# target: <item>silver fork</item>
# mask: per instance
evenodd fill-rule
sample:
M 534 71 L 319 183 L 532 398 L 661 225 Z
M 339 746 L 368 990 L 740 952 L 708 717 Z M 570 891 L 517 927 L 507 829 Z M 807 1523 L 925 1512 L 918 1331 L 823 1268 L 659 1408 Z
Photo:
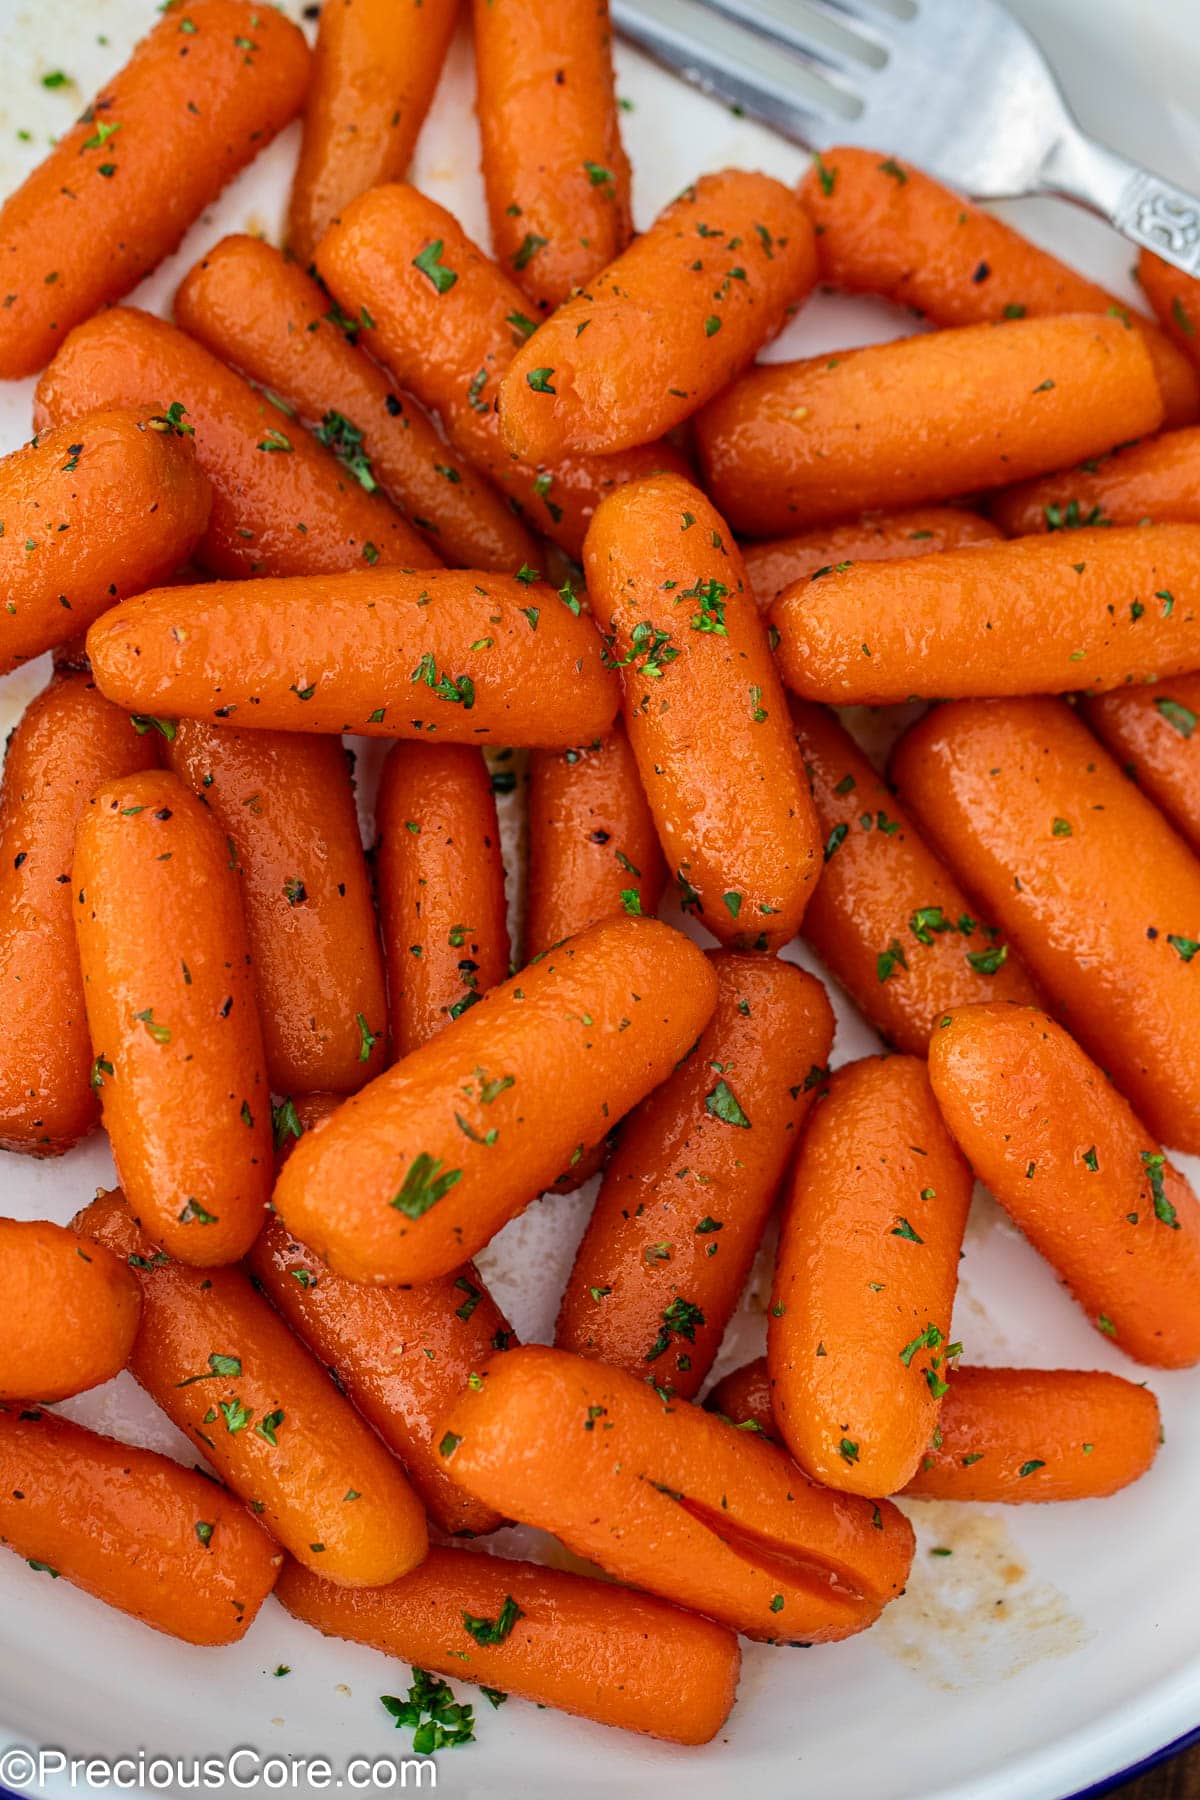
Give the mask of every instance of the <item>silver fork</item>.
M 1099 214 L 1129 239 L 1193 275 L 1200 275 L 1200 200 L 1082 133 L 1042 53 L 1021 24 L 996 0 L 611 0 L 613 20 L 623 35 L 683 77 L 812 151 L 847 143 L 899 155 L 978 200 L 1044 193 L 1065 197 Z

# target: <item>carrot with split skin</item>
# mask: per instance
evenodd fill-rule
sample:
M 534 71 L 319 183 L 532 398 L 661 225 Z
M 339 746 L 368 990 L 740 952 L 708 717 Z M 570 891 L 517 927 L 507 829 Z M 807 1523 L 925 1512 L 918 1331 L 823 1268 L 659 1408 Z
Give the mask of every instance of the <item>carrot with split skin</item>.
M 311 574 L 382 564 L 420 568 L 440 561 L 417 531 L 379 494 L 368 494 L 331 454 L 267 398 L 184 333 L 162 319 L 128 306 L 96 315 L 72 331 L 37 384 L 34 406 L 35 426 L 57 425 L 102 406 L 182 406 L 182 430 L 193 434 L 198 461 L 213 490 L 208 525 L 196 548 L 197 560 L 215 576 L 226 578 Z
M 543 584 L 475 571 L 377 570 L 151 590 L 100 618 L 88 635 L 88 651 L 97 680 L 107 696 L 159 716 L 226 720 L 253 729 L 427 739 L 435 733 L 439 742 L 549 747 L 568 745 L 608 729 L 617 706 L 618 685 L 604 663 L 604 646 L 592 623 Z
M 131 1263 L 142 1290 L 142 1320 L 129 1368 L 137 1381 L 289 1553 L 333 1582 L 368 1586 L 395 1579 L 420 1562 L 428 1545 L 424 1513 L 393 1457 L 239 1267 L 199 1270 L 165 1258 L 135 1223 L 118 1191 L 100 1195 L 72 1221 L 79 1238 L 101 1243 Z
M 981 488 L 999 487 L 1069 465 L 1157 429 L 1163 418 L 1162 400 L 1143 338 L 1115 318 L 1079 314 L 1019 321 L 1001 329 L 981 324 L 750 370 L 710 402 L 696 420 L 696 446 L 707 490 L 738 532 L 768 537 L 875 508 L 915 507 Z
M 165 753 L 168 766 L 203 801 L 225 838 L 239 879 L 271 1086 L 278 1092 L 353 1091 L 385 1067 L 386 1006 L 383 962 L 347 757 L 337 739 L 213 726 L 183 718 L 171 727 Z
M 837 567 L 786 590 L 772 611 L 783 678 L 802 698 L 838 704 L 894 704 L 920 696 L 966 698 L 1108 690 L 1177 674 L 1200 666 L 1200 525 L 1164 524 L 1139 528 L 1082 530 L 972 546 L 899 563 Z
M 36 1571 L 63 1579 L 151 1628 L 191 1644 L 213 1646 L 234 1643 L 244 1635 L 273 1586 L 283 1559 L 274 1543 L 234 1497 L 204 1475 L 155 1452 L 126 1445 L 52 1413 L 0 1405 L 0 1542 L 27 1560 Z
M 912 557 L 994 539 L 1001 534 L 990 521 L 962 508 L 946 507 L 863 515 L 860 519 L 779 539 L 747 542 L 741 546 L 751 590 L 759 609 L 765 614 L 789 585 L 813 577 L 818 570 L 848 562 L 888 560 Z
M 895 1493 L 910 1479 L 934 1433 L 957 1347 L 948 1343 L 961 1246 L 973 1186 L 971 1172 L 939 1116 L 924 1063 L 914 1057 L 869 1058 L 846 1066 L 833 1075 L 802 1141 L 784 1208 L 768 1327 L 768 1361 L 774 1411 L 783 1440 L 806 1473 L 830 1487 L 862 1495 Z
M 734 1699 L 741 1660 L 736 1638 L 721 1626 L 654 1597 L 582 1575 L 515 1560 L 455 1549 L 433 1548 L 419 1570 L 386 1588 L 351 1592 L 334 1588 L 291 1563 L 285 1567 L 278 1595 L 286 1610 L 324 1634 L 361 1643 L 418 1667 L 610 1725 L 686 1745 L 709 1743 L 725 1721 Z
M 1118 763 L 1169 820 L 1199 856 L 1200 847 L 1200 673 L 1193 673 L 1141 688 L 1119 691 L 1082 702 L 1081 715 Z
M 1019 484 L 992 497 L 989 514 L 1009 537 L 1095 526 L 1130 526 L 1169 521 L 1200 523 L 1200 426 L 1161 434 L 1117 449 L 1112 455 L 1084 463 L 1077 468 Z
M 833 1642 L 868 1627 L 902 1587 L 912 1556 L 912 1529 L 897 1509 L 811 1485 L 779 1449 L 740 1433 L 684 1400 L 666 1401 L 639 1377 L 559 1350 L 527 1345 L 493 1361 L 447 1415 L 439 1448 L 454 1481 L 511 1516 L 554 1533 L 576 1554 L 597 1562 L 607 1572 L 756 1638 L 776 1642 Z
M 136 1333 L 140 1314 L 140 1291 L 129 1269 L 99 1245 L 85 1251 L 71 1231 L 45 1220 L 27 1221 L 0 1217 L 0 1261 L 9 1289 L 0 1341 L 0 1402 L 24 1399 L 55 1401 L 70 1397 L 112 1378 L 126 1365 Z
M 814 1094 L 824 1078 L 835 1026 L 821 983 L 792 964 L 724 951 L 709 954 L 718 982 L 717 1008 L 692 1055 L 625 1120 L 563 1295 L 554 1339 L 558 1347 L 613 1364 L 688 1400 L 700 1390 L 745 1283 L 767 1219 Z
M 423 408 L 410 394 L 399 393 L 379 367 L 357 348 L 354 321 L 342 320 L 319 284 L 262 239 L 236 234 L 221 241 L 188 273 L 175 297 L 176 322 L 211 351 L 292 407 L 335 453 L 348 473 L 369 493 L 380 487 L 434 546 L 436 562 L 510 572 L 537 560 L 535 541 L 497 492 L 447 446 Z
M 77 821 L 100 784 L 156 766 L 156 734 L 138 730 L 127 714 L 103 698 L 86 672 L 59 672 L 24 711 L 9 740 L 0 787 L 0 1042 L 0 1148 L 42 1156 L 62 1154 L 97 1124 L 100 1104 L 92 1082 L 93 1060 L 75 932 L 71 867 Z
M 1194 1302 L 1200 1283 L 1200 1203 L 1123 1097 L 1062 1027 L 1034 1007 L 960 1008 L 948 1014 L 930 1041 L 930 1077 L 941 1113 L 974 1169 L 1039 1252 L 1052 1264 L 1097 1329 L 1138 1360 L 1171 1369 L 1200 1361 L 1200 1326 Z
M 228 0 L 195 0 L 186 18 L 172 10 L 154 27 L 51 152 L 0 208 L 0 263 L 6 295 L 0 315 L 0 377 L 29 376 L 45 365 L 72 327 L 125 294 L 177 247 L 185 232 L 226 185 L 299 110 L 308 79 L 310 56 L 300 30 L 276 10 Z
M 625 723 L 657 831 L 684 903 L 724 944 L 739 949 L 778 949 L 795 935 L 819 869 L 819 831 L 766 631 L 750 596 L 741 557 L 725 522 L 699 490 L 682 478 L 667 475 L 629 484 L 602 503 L 587 537 L 584 564 L 595 617 L 606 629 L 612 660 L 621 671 Z
M 1200 364 L 1200 281 L 1167 263 L 1150 251 L 1144 249 L 1140 252 L 1137 267 L 1137 279 L 1168 337 L 1193 365 Z

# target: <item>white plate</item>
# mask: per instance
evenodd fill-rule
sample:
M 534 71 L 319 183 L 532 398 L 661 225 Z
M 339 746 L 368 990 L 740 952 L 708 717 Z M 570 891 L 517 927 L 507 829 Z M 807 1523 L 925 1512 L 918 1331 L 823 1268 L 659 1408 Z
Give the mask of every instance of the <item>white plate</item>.
M 478 1744 L 439 1756 L 440 1784 L 458 1795 L 555 1800 L 565 1791 L 650 1798 L 672 1782 L 698 1800 L 722 1800 L 736 1789 L 767 1799 L 835 1795 L 841 1800 L 1052 1800 L 1126 1767 L 1200 1722 L 1200 1565 L 1190 1535 L 1200 1502 L 1200 1374 L 1155 1375 L 1168 1441 L 1147 1479 L 1107 1502 L 1019 1509 L 912 1506 L 921 1541 L 910 1589 L 868 1636 L 810 1653 L 747 1645 L 739 1702 L 721 1739 L 703 1751 L 680 1751 L 513 1702 L 496 1714 L 466 1685 L 460 1697 L 477 1703 Z M 408 1739 L 393 1731 L 377 1697 L 406 1688 L 407 1670 L 367 1650 L 320 1639 L 269 1602 L 241 1646 L 202 1652 L 151 1633 L 9 1555 L 0 1557 L 0 1744 L 59 1746 L 76 1755 L 223 1755 L 239 1745 L 300 1758 L 402 1757 Z M 1086 125 L 1177 178 L 1200 186 L 1200 121 L 1184 104 L 1200 87 L 1200 58 L 1190 0 L 1020 0 L 1015 9 L 1037 26 Z M 148 20 L 145 0 L 0 0 L 5 89 L 0 104 L 0 191 L 7 191 L 125 53 Z M 1141 1372 L 1104 1344 L 990 1202 L 981 1197 L 971 1218 L 954 1327 L 972 1361 L 1107 1367 L 1138 1379 Z M 643 223 L 696 172 L 735 163 L 795 178 L 805 159 L 788 145 L 687 90 L 630 52 L 620 52 L 619 90 L 635 104 L 623 121 L 635 167 L 637 217 Z M 523 1336 L 545 1338 L 586 1206 L 581 1200 L 538 1202 L 485 1253 L 490 1276 Z M 481 236 L 485 233 L 468 43 L 460 37 L 417 157 L 414 179 Z M 161 310 L 189 264 L 228 229 L 264 230 L 277 242 L 296 139 L 294 129 L 263 155 L 134 298 Z M 112 1172 L 105 1146 L 96 1138 L 59 1162 L 0 1157 L 0 1210 L 65 1221 Z M 1040 201 L 1004 209 L 1027 231 L 1129 295 L 1130 248 L 1070 208 Z M 884 338 L 913 327 L 881 304 L 817 297 L 771 355 Z M 64 1409 L 102 1429 L 192 1460 L 194 1453 L 125 1377 Z M 755 1352 L 761 1338 L 761 1281 L 730 1331 L 723 1368 Z M 28 436 L 30 383 L 0 389 L 0 449 Z M 38 664 L 0 683 L 0 735 L 46 678 Z M 874 1038 L 842 1005 L 835 1061 L 872 1049 Z M 10 1763 L 7 1778 L 26 1792 L 65 1793 L 61 1780 L 40 1787 Z M 39 76 L 62 67 L 79 85 L 46 92 Z M 952 1558 L 930 1558 L 931 1545 L 952 1546 Z M 293 1791 L 315 1791 L 302 1774 Z

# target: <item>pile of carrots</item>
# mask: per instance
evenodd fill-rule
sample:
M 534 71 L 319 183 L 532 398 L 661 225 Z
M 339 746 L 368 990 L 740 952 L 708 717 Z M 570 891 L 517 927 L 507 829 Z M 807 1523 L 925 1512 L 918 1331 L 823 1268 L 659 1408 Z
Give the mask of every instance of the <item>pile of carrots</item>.
M 883 148 L 818 158 L 798 190 L 739 169 L 703 176 L 635 237 L 605 8 L 594 0 L 475 0 L 474 33 L 492 255 L 403 177 L 456 23 L 457 0 L 327 4 L 314 53 L 282 13 L 235 0 L 171 0 L 131 58 L 0 212 L 0 377 L 38 376 L 31 443 L 0 463 L 0 672 L 52 651 L 54 670 L 11 736 L 0 799 L 0 1141 L 11 1153 L 55 1157 L 102 1125 L 121 1180 L 64 1226 L 0 1218 L 0 1540 L 158 1631 L 204 1646 L 240 1638 L 272 1589 L 297 1618 L 441 1674 L 689 1745 L 720 1731 L 738 1684 L 738 1637 L 811 1645 L 864 1630 L 904 1588 L 915 1538 L 895 1497 L 1041 1503 L 1110 1495 L 1148 1470 L 1161 1437 L 1154 1395 L 1110 1372 L 970 1367 L 950 1325 L 973 1176 L 982 1179 L 1106 1340 L 1142 1366 L 1200 1362 L 1200 1204 L 1162 1145 L 1200 1153 L 1200 287 L 1144 256 L 1140 278 L 1156 324 Z M 551 1345 L 520 1345 L 472 1260 L 536 1196 L 601 1177 Z M 253 155 L 303 111 L 286 249 L 241 235 L 214 244 L 180 284 L 172 323 L 120 303 Z M 778 364 L 754 360 L 820 283 L 915 307 L 931 329 L 892 343 Z M 129 1368 L 220 1481 L 74 1424 L 51 1408 Z M 777 1199 L 781 1224 L 764 1357 L 705 1387 Z M 524 943 L 510 942 L 493 770 L 516 771 L 528 801 Z M 800 934 L 889 1049 L 829 1072 L 835 1021 L 823 983 L 780 955 Z M 493 1556 L 472 1543 L 512 1519 L 546 1529 L 615 1582 Z M 832 708 L 927 702 L 880 773 Z M 373 859 L 364 854 L 344 734 L 386 738 Z M 654 917 L 673 893 L 689 935 Z

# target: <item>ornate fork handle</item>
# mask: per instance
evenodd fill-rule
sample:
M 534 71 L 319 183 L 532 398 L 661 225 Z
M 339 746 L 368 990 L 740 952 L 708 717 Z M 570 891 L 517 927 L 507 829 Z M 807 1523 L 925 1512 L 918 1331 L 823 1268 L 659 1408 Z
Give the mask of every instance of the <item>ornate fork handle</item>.
M 1044 191 L 1065 194 L 1099 213 L 1129 240 L 1149 250 L 1190 275 L 1200 278 L 1200 199 L 1165 178 L 1144 169 L 1077 131 L 1062 137 L 1044 162 L 1040 181 Z

